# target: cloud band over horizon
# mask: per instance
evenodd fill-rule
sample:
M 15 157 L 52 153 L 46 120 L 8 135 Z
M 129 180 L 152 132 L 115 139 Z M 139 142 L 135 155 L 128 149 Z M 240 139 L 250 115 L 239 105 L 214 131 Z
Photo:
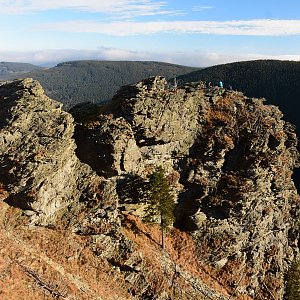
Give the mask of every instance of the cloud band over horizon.
M 98 33 L 117 36 L 144 35 L 162 33 L 197 34 L 233 35 L 266 36 L 275 36 L 300 35 L 300 20 L 281 20 L 259 19 L 253 20 L 214 21 L 165 21 L 143 22 L 100 22 L 80 20 L 63 22 L 51 23 L 41 25 L 41 30 L 54 30 L 70 32 L 85 33 Z
M 0 61 L 23 62 L 30 62 L 38 65 L 49 64 L 52 66 L 59 62 L 75 60 L 111 60 L 116 61 L 120 60 L 135 61 L 158 61 L 184 65 L 198 67 L 206 67 L 223 63 L 229 63 L 237 61 L 244 61 L 262 59 L 289 60 L 300 61 L 300 55 L 268 55 L 251 53 L 245 54 L 224 53 L 220 54 L 212 52 L 206 53 L 192 51 L 188 53 L 184 52 L 149 52 L 135 51 L 124 49 L 104 47 L 100 47 L 99 49 L 95 50 L 64 49 L 62 50 L 57 49 L 20 52 L 8 52 L 0 51 Z

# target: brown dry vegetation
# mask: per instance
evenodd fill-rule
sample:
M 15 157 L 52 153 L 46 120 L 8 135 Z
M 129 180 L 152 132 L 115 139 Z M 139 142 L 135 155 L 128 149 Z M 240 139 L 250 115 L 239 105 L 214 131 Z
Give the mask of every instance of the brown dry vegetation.
M 1 203 L 0 211 L 0 299 L 8 300 L 23 299 L 132 299 L 131 295 L 127 292 L 129 287 L 120 273 L 112 268 L 110 264 L 96 256 L 91 250 L 90 239 L 72 233 L 68 231 L 41 227 L 28 227 L 26 219 L 20 210 Z M 236 284 L 246 284 L 249 279 L 243 267 L 236 261 L 230 261 L 219 271 L 206 265 L 197 258 L 197 250 L 191 235 L 173 228 L 166 239 L 166 249 L 164 253 L 160 246 L 160 229 L 158 225 L 149 226 L 136 217 L 124 213 L 123 226 L 123 234 L 134 243 L 136 251 L 142 254 L 146 264 L 146 269 L 151 270 L 148 279 L 151 288 L 156 291 L 166 291 L 176 299 L 184 299 L 184 291 L 188 291 L 191 287 L 184 278 L 175 278 L 177 266 L 184 271 L 199 279 L 211 288 L 225 295 L 234 294 Z M 161 257 L 165 253 L 174 263 L 174 273 L 164 269 Z M 252 298 L 237 294 L 230 299 L 249 300 Z M 171 286 L 165 275 L 173 276 L 177 286 Z M 218 249 L 224 242 L 223 238 L 218 246 L 216 238 L 213 247 Z M 202 252 L 206 252 L 205 247 L 205 240 L 201 244 Z M 235 183 L 234 177 L 229 177 L 230 184 Z
M 0 201 L 1 201 L 6 198 L 7 198 L 8 194 L 8 193 L 5 189 L 3 184 L 1 182 L 0 184 Z
M 126 282 L 122 273 L 117 268 L 113 268 L 107 261 L 96 256 L 92 251 L 89 237 L 85 237 L 74 234 L 67 230 L 28 226 L 27 219 L 20 209 L 13 208 L 4 203 L 0 203 L 0 300 L 34 300 L 67 299 L 71 300 L 122 299 L 132 299 L 132 286 Z M 136 251 L 143 256 L 145 267 L 148 271 L 147 276 L 148 287 L 158 292 L 165 291 L 175 299 L 193 299 L 206 300 L 202 298 L 191 298 L 189 291 L 193 290 L 190 282 L 176 272 L 177 268 L 199 279 L 211 288 L 224 295 L 229 295 L 227 287 L 217 278 L 212 276 L 212 270 L 196 259 L 196 249 L 193 239 L 189 234 L 173 229 L 166 238 L 166 251 L 162 250 L 160 244 L 160 231 L 159 226 L 155 225 L 148 226 L 139 219 L 130 215 L 124 215 L 123 224 L 123 234 L 134 243 Z M 165 256 L 174 263 L 174 268 L 168 269 L 163 263 Z M 248 299 L 241 297 L 233 297 L 230 299 Z M 170 278 L 173 278 L 174 285 L 170 283 Z
M 208 265 L 203 264 L 197 257 L 197 251 L 195 243 L 191 235 L 174 228 L 169 233 L 165 239 L 165 249 L 164 253 L 174 262 L 174 271 L 177 265 L 182 270 L 189 273 L 195 278 L 199 279 L 212 289 L 224 295 L 229 296 L 232 291 L 231 287 L 225 284 L 229 282 L 228 278 L 224 278 L 218 277 L 219 274 Z M 137 248 L 147 260 L 150 269 L 153 270 L 154 275 L 153 282 L 155 282 L 155 278 L 160 280 L 159 281 L 160 286 L 154 287 L 157 289 L 162 289 L 174 295 L 175 289 L 167 282 L 165 277 L 160 276 L 167 272 L 164 269 L 158 254 L 163 251 L 160 246 L 160 229 L 158 225 L 148 225 L 144 223 L 138 218 L 125 213 L 123 223 L 123 232 L 127 238 L 133 241 Z M 177 278 L 176 281 L 177 286 L 183 293 L 178 299 L 184 299 L 184 292 L 190 288 L 188 282 L 182 278 Z M 243 295 L 230 296 L 232 300 L 253 300 L 250 297 Z M 176 276 L 175 271 L 172 276 Z
M 130 299 L 123 277 L 106 262 L 96 257 L 89 247 L 89 239 L 64 230 L 56 230 L 40 227 L 28 227 L 26 220 L 19 209 L 10 207 L 2 202 L 0 208 L 1 213 L 0 220 L 0 300 L 20 300 L 67 299 L 71 300 L 80 299 Z

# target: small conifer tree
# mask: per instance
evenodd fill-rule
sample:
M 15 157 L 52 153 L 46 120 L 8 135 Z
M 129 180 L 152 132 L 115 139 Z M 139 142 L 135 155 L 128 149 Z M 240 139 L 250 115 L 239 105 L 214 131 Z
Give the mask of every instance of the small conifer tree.
M 164 236 L 166 228 L 172 225 L 174 221 L 174 210 L 175 204 L 174 197 L 170 191 L 170 185 L 165 174 L 165 170 L 161 166 L 157 166 L 155 170 L 149 177 L 149 181 L 146 185 L 145 192 L 146 201 L 147 205 L 145 213 L 144 220 L 148 222 L 155 222 L 159 221 L 161 228 L 161 245 L 164 249 Z

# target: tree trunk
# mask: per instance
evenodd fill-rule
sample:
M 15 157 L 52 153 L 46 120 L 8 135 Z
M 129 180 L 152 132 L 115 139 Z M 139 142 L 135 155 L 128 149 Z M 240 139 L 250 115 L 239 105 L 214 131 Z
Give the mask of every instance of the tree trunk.
M 164 242 L 164 224 L 163 219 L 161 214 L 161 246 L 164 250 L 165 245 Z

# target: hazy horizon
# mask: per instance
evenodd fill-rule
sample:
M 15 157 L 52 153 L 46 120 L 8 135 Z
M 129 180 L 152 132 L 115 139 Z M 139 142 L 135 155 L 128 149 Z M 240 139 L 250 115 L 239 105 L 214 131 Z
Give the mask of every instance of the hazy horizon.
M 167 62 L 163 61 L 153 60 L 133 60 L 135 59 L 129 60 L 116 60 L 104 59 L 100 59 L 86 58 L 80 59 L 73 58 L 75 59 L 67 59 L 54 62 L 49 61 L 45 63 L 39 64 L 33 62 L 27 61 L 3 61 L 5 60 L 0 61 L 0 63 L 26 63 L 34 65 L 38 67 L 49 68 L 55 67 L 56 66 L 61 63 L 67 62 L 84 61 L 93 61 L 97 62 L 102 61 L 107 61 L 116 62 L 120 61 L 145 62 L 149 61 L 150 62 L 169 63 L 171 64 L 184 66 L 189 67 L 203 68 L 210 67 L 223 64 L 232 63 L 236 63 L 246 61 L 254 61 L 259 60 L 261 59 L 254 59 L 234 61 L 208 65 L 206 66 L 195 66 L 180 64 Z M 289 61 L 294 61 L 296 60 L 287 60 L 289 59 L 284 60 L 268 58 L 262 58 L 261 60 L 268 60 Z M 300 62 L 299 60 L 295 62 Z

